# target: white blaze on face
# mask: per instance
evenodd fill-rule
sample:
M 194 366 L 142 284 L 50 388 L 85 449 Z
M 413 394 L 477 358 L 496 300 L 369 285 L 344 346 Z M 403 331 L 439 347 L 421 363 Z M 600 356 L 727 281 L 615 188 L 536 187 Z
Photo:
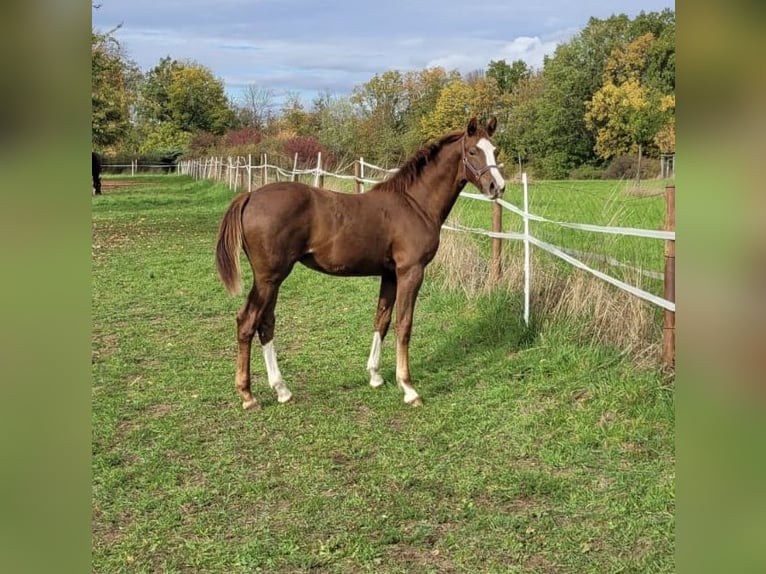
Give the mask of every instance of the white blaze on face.
M 490 141 L 482 137 L 477 144 L 477 147 L 484 152 L 485 156 L 486 165 L 491 166 L 496 165 L 496 162 L 494 152 L 495 148 Z M 505 182 L 497 167 L 491 167 L 489 171 L 499 189 L 503 189 Z

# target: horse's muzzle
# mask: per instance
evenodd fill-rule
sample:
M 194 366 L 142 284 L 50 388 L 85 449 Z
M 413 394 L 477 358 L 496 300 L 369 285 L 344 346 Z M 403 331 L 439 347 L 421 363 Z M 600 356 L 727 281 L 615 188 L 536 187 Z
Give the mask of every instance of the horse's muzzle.
M 494 179 L 489 183 L 489 184 L 485 190 L 485 194 L 492 200 L 502 197 L 506 185 L 498 186 Z

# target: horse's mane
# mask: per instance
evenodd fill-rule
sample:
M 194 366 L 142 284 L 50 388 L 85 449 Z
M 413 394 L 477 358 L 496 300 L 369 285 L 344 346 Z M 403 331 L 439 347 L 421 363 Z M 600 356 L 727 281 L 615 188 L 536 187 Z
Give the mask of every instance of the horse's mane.
M 370 191 L 375 190 L 388 191 L 396 193 L 403 193 L 419 176 L 427 165 L 436 159 L 443 147 L 456 141 L 464 135 L 464 131 L 456 131 L 448 134 L 434 142 L 427 144 L 416 152 L 401 166 L 397 172 L 387 179 L 375 185 Z

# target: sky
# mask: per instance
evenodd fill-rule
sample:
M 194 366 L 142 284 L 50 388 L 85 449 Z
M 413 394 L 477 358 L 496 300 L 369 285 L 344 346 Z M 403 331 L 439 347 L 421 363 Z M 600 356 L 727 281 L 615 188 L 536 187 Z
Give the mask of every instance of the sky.
M 92 11 L 92 27 L 102 33 L 121 26 L 113 33 L 131 59 L 145 72 L 157 65 L 162 57 L 193 61 L 205 66 L 224 83 L 227 95 L 236 103 L 248 86 L 270 91 L 277 103 L 292 93 L 308 103 L 320 93 L 344 97 L 376 75 L 392 69 L 404 72 L 438 66 L 463 73 L 486 68 L 491 60 L 523 61 L 533 68 L 541 68 L 544 56 L 552 54 L 558 44 L 569 40 L 585 27 L 590 17 L 607 18 L 614 14 L 627 14 L 632 19 L 640 13 L 675 8 L 673 0 L 618 0 L 614 1 L 566 0 L 388 0 L 365 4 L 346 0 L 182 0 L 94 0 L 100 7 Z

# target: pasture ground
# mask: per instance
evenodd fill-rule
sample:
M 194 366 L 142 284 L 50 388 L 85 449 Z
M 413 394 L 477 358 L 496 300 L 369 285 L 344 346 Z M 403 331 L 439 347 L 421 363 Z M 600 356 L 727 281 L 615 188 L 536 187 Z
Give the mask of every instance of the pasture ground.
M 444 288 L 438 271 L 428 273 L 417 305 L 411 350 L 413 379 L 426 404 L 420 409 L 406 407 L 394 383 L 393 331 L 383 346 L 384 388 L 371 389 L 365 369 L 378 287 L 376 279 L 332 278 L 298 267 L 283 285 L 277 310 L 276 346 L 284 379 L 295 395 L 294 403 L 278 406 L 265 381 L 265 369 L 256 345 L 253 354 L 253 391 L 265 406 L 261 412 L 243 412 L 234 388 L 235 314 L 243 300 L 226 295 L 216 276 L 212 256 L 217 225 L 232 194 L 222 186 L 175 176 L 131 178 L 140 184 L 110 188 L 106 177 L 103 196 L 93 198 L 92 570 L 96 572 L 374 572 L 378 573 L 523 572 L 672 572 L 674 568 L 674 392 L 660 369 L 639 369 L 618 350 L 584 340 L 574 325 L 554 321 L 533 329 L 523 326 L 521 294 L 499 290 L 474 296 Z

